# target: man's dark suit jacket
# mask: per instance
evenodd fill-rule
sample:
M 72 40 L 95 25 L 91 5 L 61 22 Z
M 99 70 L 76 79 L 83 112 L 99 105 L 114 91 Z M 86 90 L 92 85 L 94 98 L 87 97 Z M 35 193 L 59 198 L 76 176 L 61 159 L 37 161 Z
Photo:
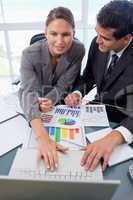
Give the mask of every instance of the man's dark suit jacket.
M 96 42 L 96 38 L 94 38 L 91 44 L 91 45 L 88 56 L 87 64 L 82 76 L 81 81 L 82 79 L 82 84 L 80 84 L 79 88 L 83 95 L 87 94 L 92 88 L 96 83 L 97 89 L 96 101 L 108 104 L 118 106 L 123 108 L 119 109 L 115 109 L 111 107 L 112 106 L 107 107 L 108 117 L 109 115 L 109 120 L 113 121 L 118 122 L 123 126 L 127 128 L 132 132 L 133 132 L 133 40 L 123 53 L 119 60 L 118 61 L 114 69 L 108 82 L 104 83 L 103 82 L 105 70 L 106 70 L 108 61 L 109 53 L 103 53 L 98 49 L 98 45 Z M 110 111 L 109 113 L 108 111 L 109 109 Z

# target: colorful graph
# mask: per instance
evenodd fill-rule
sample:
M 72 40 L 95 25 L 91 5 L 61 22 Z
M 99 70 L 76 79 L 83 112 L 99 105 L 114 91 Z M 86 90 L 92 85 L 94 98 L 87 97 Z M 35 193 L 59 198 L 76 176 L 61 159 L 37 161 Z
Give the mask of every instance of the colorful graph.
M 69 140 L 74 142 L 76 143 L 80 143 L 82 139 L 82 137 L 81 132 L 79 128 L 73 129 L 62 128 L 54 127 L 46 127 L 49 135 L 52 139 L 54 139 L 56 143 L 60 143 L 62 141 L 69 141 Z
M 79 107 L 75 107 L 75 108 L 68 107 L 65 105 L 58 105 L 60 106 L 56 106 L 52 111 L 53 112 L 46 113 L 42 113 L 42 119 L 46 127 L 47 126 L 52 127 L 69 128 L 77 128 L 81 127 L 80 120 L 80 115 L 81 111 Z
M 74 119 L 66 118 L 59 118 L 58 121 L 59 124 L 62 125 L 75 125 L 76 121 Z

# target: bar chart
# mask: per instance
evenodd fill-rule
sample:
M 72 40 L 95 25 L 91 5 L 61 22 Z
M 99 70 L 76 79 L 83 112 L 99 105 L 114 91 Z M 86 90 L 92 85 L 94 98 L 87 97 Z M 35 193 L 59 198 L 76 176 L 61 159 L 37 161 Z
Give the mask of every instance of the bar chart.
M 64 105 L 58 105 L 60 106 L 56 106 L 56 108 L 52 111 L 54 112 L 48 113 L 44 113 L 43 112 L 42 117 L 43 122 L 47 128 L 47 126 L 52 127 L 52 126 L 54 127 L 67 128 L 71 129 L 72 128 L 79 128 L 81 126 L 80 119 L 80 115 L 81 111 L 79 107 L 75 107 L 75 108 L 68 107 Z
M 79 149 L 81 147 L 86 146 L 86 141 L 84 131 L 80 128 L 70 129 L 66 128 L 54 127 L 44 127 L 46 128 L 48 133 L 51 138 L 52 139 L 57 143 L 67 147 L 70 149 Z M 32 130 L 29 136 L 29 140 L 27 146 L 29 148 L 36 148 L 37 146 L 37 142 L 35 138 L 35 135 Z
M 62 141 L 66 141 L 64 140 L 68 141 L 72 141 L 76 143 L 77 141 L 77 143 L 80 141 L 78 141 L 80 137 L 80 128 L 72 129 L 63 128 L 53 127 L 46 127 L 49 135 L 52 139 L 54 139 L 56 143 L 60 143 Z

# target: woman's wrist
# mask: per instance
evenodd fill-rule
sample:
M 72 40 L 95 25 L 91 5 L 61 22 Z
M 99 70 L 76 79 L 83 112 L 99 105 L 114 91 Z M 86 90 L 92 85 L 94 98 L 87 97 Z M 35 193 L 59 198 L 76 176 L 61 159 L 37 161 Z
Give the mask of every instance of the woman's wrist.
M 39 140 L 43 138 L 48 139 L 49 137 L 47 132 L 45 131 L 42 132 L 37 134 L 36 135 L 36 140 Z
M 45 139 L 49 138 L 47 131 L 43 125 L 43 123 L 41 119 L 34 119 L 31 121 L 32 129 L 33 129 L 35 134 L 35 138 L 38 140 L 42 138 L 46 138 Z

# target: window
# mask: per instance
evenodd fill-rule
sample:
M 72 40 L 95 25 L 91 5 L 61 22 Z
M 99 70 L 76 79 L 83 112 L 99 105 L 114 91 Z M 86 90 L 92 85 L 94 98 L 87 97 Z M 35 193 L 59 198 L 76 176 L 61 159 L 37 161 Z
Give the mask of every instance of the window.
M 60 6 L 64 6 L 70 8 L 74 15 L 75 20 L 76 24 L 76 37 L 80 39 L 84 43 L 86 48 L 86 52 L 88 51 L 90 43 L 92 39 L 96 34 L 94 29 L 95 25 L 95 21 L 96 15 L 98 11 L 103 5 L 110 0 L 79 0 L 75 1 L 69 0 L 63 1 L 65 0 L 50 0 L 50 3 L 40 0 L 0 0 L 0 77 L 10 77 L 11 81 L 15 79 L 19 75 L 20 61 L 22 50 L 28 46 L 31 38 L 34 34 L 43 32 L 44 27 L 45 19 L 47 15 L 52 8 Z M 83 66 L 84 68 L 86 61 L 86 57 L 84 59 Z M 76 10 L 75 8 L 76 5 Z
M 67 1 L 61 0 L 50 0 L 50 3 L 47 2 L 42 0 L 2 0 L 5 20 L 7 23 L 12 22 L 33 22 L 45 20 L 46 17 L 51 9 L 55 7 L 62 6 L 67 7 L 73 10 L 74 16 L 76 21 L 81 20 L 81 0 L 76 0 L 76 11 L 75 8 L 75 2 L 74 2 L 71 0 L 65 0 Z
M 8 60 L 6 54 L 7 54 L 5 45 L 4 34 L 3 32 L 0 32 L 0 39 L 1 37 L 0 44 L 0 77 L 2 74 L 2 76 L 11 74 L 9 72 L 10 70 L 8 69 L 10 69 Z

